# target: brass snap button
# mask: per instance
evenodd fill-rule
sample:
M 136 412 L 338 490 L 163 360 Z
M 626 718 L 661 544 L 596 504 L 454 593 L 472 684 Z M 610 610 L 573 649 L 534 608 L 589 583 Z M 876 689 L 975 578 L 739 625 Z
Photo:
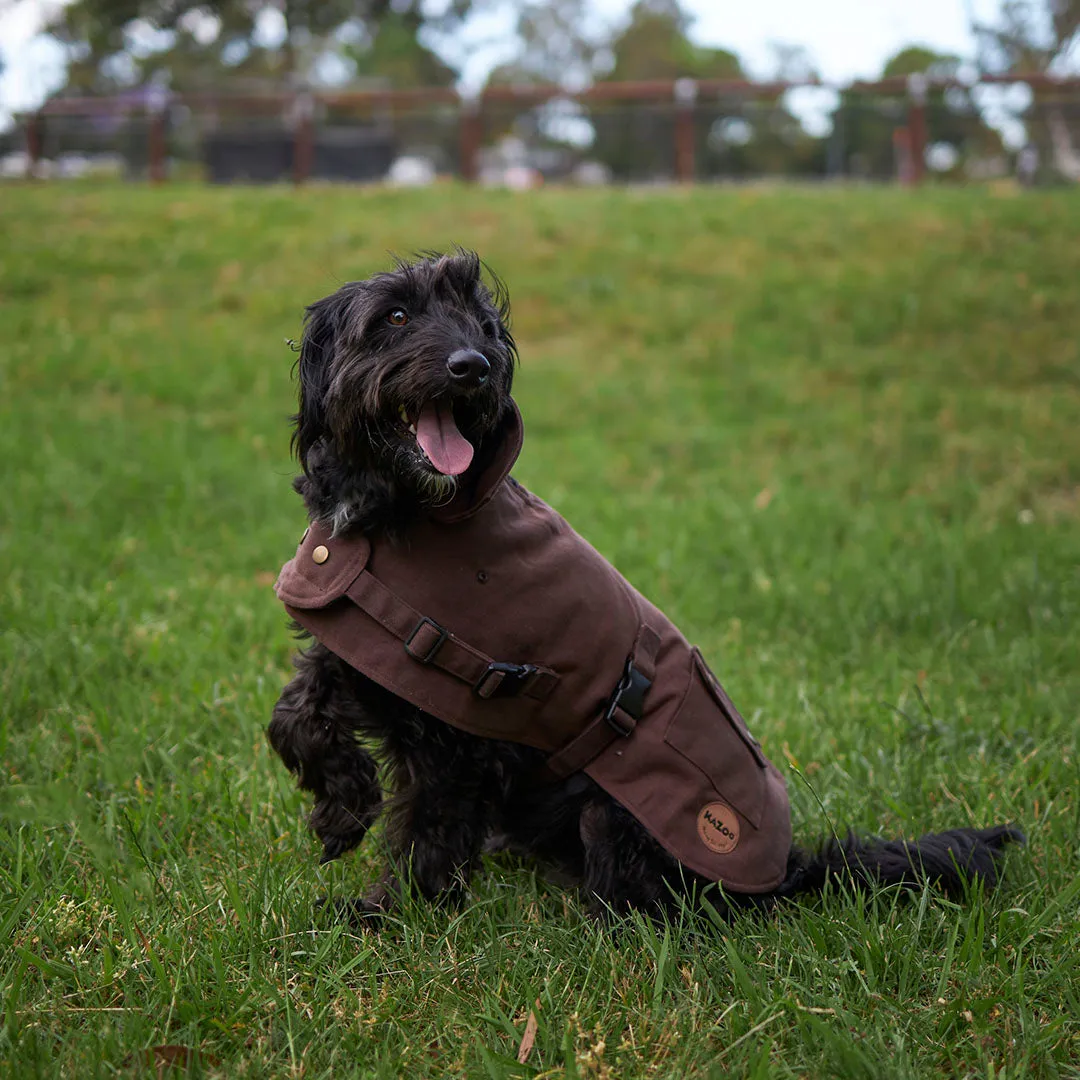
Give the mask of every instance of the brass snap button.
M 317 564 L 322 564 L 326 562 L 329 557 L 329 551 L 327 547 L 323 545 L 319 545 L 313 550 L 312 555 L 313 561 Z

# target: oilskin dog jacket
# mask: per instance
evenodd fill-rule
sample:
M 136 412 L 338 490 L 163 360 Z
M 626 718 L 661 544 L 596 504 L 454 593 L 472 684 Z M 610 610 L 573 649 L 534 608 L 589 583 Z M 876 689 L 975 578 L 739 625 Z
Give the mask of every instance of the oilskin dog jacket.
M 477 735 L 526 744 L 549 754 L 545 768 L 551 779 L 583 770 L 627 809 L 680 863 L 736 892 L 766 892 L 784 880 L 791 839 L 789 806 L 783 778 L 761 751 L 716 677 L 671 621 L 638 592 L 552 509 L 508 476 L 522 446 L 521 415 L 512 407 L 498 449 L 448 504 L 418 521 L 395 543 L 358 534 L 335 537 L 321 524 L 312 524 L 274 586 L 288 613 L 327 648 L 382 686 L 450 725 Z

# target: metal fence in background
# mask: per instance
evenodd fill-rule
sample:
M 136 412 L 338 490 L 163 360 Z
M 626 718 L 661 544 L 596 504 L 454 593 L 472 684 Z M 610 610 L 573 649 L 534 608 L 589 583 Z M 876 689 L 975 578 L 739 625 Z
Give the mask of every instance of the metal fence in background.
M 154 87 L 111 98 L 58 97 L 21 121 L 21 130 L 9 140 L 2 173 L 43 177 L 107 173 L 157 183 L 172 177 L 198 177 L 214 183 L 304 181 L 428 183 L 440 177 L 524 187 L 550 181 L 634 183 L 711 182 L 761 179 L 856 179 L 918 183 L 929 174 L 956 180 L 983 180 L 1015 174 L 1032 183 L 1043 176 L 1080 182 L 1080 80 L 1034 76 L 989 77 L 976 84 L 917 76 L 830 87 L 817 82 L 668 81 L 597 84 L 574 94 L 552 86 L 496 86 L 471 99 L 449 89 L 174 95 Z

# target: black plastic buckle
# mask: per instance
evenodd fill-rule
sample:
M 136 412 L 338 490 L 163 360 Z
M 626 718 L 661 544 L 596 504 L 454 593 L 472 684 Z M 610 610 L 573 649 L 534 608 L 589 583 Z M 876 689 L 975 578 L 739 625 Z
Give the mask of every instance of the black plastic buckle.
M 622 737 L 628 737 L 636 727 L 636 723 L 627 725 L 617 717 L 617 710 L 621 710 L 636 722 L 643 716 L 645 695 L 652 685 L 651 681 L 633 666 L 632 655 L 627 661 L 622 677 L 613 692 L 604 715 L 604 720 Z
M 404 644 L 404 648 L 407 654 L 422 664 L 428 664 L 432 662 L 441 647 L 449 636 L 449 632 L 433 620 L 427 617 L 422 617 L 412 631 Z M 427 651 L 422 654 L 413 650 L 411 646 L 413 641 L 426 624 L 431 627 L 439 634 L 437 639 Z
M 537 671 L 536 665 L 527 664 L 514 664 L 502 662 L 491 662 L 473 687 L 474 691 L 479 697 L 486 699 L 514 696 L 519 692 L 527 679 Z

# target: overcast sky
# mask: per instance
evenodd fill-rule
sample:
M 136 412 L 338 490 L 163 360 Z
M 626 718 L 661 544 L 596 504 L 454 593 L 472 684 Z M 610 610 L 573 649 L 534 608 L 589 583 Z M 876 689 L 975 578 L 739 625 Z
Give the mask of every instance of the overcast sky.
M 806 46 L 822 77 L 833 81 L 878 74 L 884 61 L 901 46 L 914 42 L 967 57 L 973 51 L 968 26 L 968 11 L 973 10 L 981 17 L 993 16 L 999 0 L 756 0 L 685 0 L 685 7 L 697 17 L 692 33 L 699 43 L 726 47 L 738 53 L 753 75 L 768 74 L 771 42 Z M 5 66 L 0 78 L 0 115 L 36 105 L 61 80 L 62 64 L 57 48 L 38 33 L 45 14 L 45 0 L 22 0 L 0 15 L 0 50 Z M 466 83 L 478 86 L 489 68 L 506 54 L 491 40 L 508 32 L 513 21 L 506 15 L 493 14 L 476 21 L 465 38 L 485 46 L 472 48 L 464 69 Z M 594 0 L 595 6 L 604 18 L 613 21 L 626 14 L 631 0 Z

